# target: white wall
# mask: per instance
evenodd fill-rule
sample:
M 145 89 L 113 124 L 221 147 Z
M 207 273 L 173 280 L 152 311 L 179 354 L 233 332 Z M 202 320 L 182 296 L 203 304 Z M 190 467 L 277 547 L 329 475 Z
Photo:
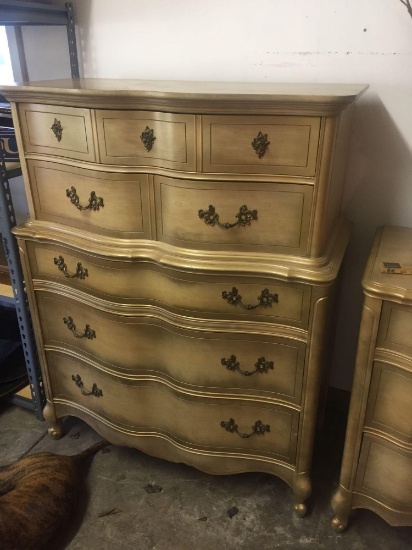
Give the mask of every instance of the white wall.
M 346 215 L 353 223 L 353 232 L 344 269 L 331 384 L 348 390 L 351 385 L 362 299 L 360 281 L 375 228 L 386 223 L 412 226 L 412 19 L 400 0 L 263 0 L 256 2 L 242 0 L 74 0 L 82 69 L 85 77 L 94 77 L 295 82 L 347 82 L 370 83 L 370 91 L 357 103 L 343 208 Z

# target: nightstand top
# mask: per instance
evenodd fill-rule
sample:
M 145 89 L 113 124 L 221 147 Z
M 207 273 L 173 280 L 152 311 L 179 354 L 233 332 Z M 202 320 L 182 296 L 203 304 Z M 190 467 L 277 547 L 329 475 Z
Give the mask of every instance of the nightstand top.
M 365 270 L 362 284 L 366 293 L 384 299 L 392 300 L 407 304 L 412 303 L 412 228 L 393 226 L 383 226 L 378 229 Z

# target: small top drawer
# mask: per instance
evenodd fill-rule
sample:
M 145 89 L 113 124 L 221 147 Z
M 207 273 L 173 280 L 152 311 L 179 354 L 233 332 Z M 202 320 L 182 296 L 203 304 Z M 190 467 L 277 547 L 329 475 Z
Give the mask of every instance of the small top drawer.
M 203 171 L 208 172 L 276 174 L 285 175 L 314 176 L 316 165 L 320 125 L 320 119 L 315 117 L 265 116 L 203 116 Z
M 194 170 L 196 165 L 195 154 L 195 117 L 191 115 L 146 112 L 142 111 L 123 111 L 97 110 L 96 115 L 101 163 L 150 166 L 180 170 Z
M 377 346 L 384 349 L 404 354 L 412 359 L 412 342 L 411 338 L 412 330 L 412 306 L 403 305 L 388 301 L 383 301 L 382 311 L 377 340 Z
M 22 135 L 25 152 L 47 154 L 95 162 L 95 153 L 92 135 L 91 115 L 89 109 L 35 104 L 21 104 L 19 107 Z

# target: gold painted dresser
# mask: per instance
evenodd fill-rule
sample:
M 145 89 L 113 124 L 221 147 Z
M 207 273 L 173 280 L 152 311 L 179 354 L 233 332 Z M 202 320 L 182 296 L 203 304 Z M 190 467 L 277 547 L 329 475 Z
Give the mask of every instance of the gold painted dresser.
M 378 229 L 363 278 L 364 302 L 344 452 L 341 471 L 340 484 L 332 499 L 332 505 L 335 515 L 332 519 L 332 527 L 339 532 L 346 527 L 351 510 L 357 508 L 366 508 L 372 510 L 393 526 L 412 526 L 412 228 L 387 226 Z
M 81 418 L 112 443 L 136 447 L 148 453 L 219 475 L 257 470 L 277 475 L 293 488 L 295 512 L 304 516 L 311 489 L 310 471 L 319 397 L 322 386 L 334 289 L 348 237 L 348 225 L 340 213 L 351 105 L 364 90 L 364 86 L 291 85 L 87 80 L 34 83 L 2 89 L 12 106 L 29 200 L 30 220 L 16 230 L 32 311 L 47 400 L 44 414 L 55 438 L 62 434 L 61 418 L 70 414 Z

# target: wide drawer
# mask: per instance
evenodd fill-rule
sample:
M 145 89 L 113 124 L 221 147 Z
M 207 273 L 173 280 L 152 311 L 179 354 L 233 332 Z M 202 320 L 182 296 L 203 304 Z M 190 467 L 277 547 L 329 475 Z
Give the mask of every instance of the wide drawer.
M 241 277 L 234 275 L 200 275 L 182 272 L 146 262 L 124 262 L 101 259 L 58 246 L 33 244 L 29 243 L 28 247 L 31 266 L 31 274 L 34 279 L 59 280 L 74 289 L 78 289 L 104 299 L 131 305 L 148 305 L 174 312 L 179 315 L 191 318 L 203 318 L 250 321 L 263 321 L 306 329 L 308 324 L 311 294 L 310 285 L 251 277 Z
M 397 446 L 383 439 L 367 435 L 364 435 L 362 443 L 357 476 L 355 482 L 355 491 L 363 494 L 374 499 L 395 511 L 407 513 L 412 513 L 412 452 Z
M 48 348 L 63 348 L 97 362 L 114 372 L 126 374 L 145 374 L 155 377 L 167 378 L 171 383 L 185 386 L 193 392 L 201 393 L 205 387 L 216 393 L 244 394 L 263 399 L 275 398 L 296 404 L 300 403 L 305 355 L 305 343 L 291 339 L 247 334 L 225 333 L 186 329 L 152 317 L 122 317 L 55 296 L 37 292 L 44 344 Z
M 124 111 L 96 110 L 96 117 L 100 158 L 102 163 L 160 167 L 179 170 L 195 170 L 196 165 L 195 152 L 195 119 L 193 115 L 158 113 L 139 111 Z
M 202 116 L 203 130 L 203 170 L 207 172 L 246 173 L 311 176 L 315 176 L 320 126 L 320 119 L 315 117 L 265 116 Z
M 218 452 L 230 451 L 241 454 L 276 457 L 286 462 L 291 462 L 295 459 L 299 413 L 286 407 L 249 403 L 238 400 L 231 401 L 209 398 L 194 398 L 186 393 L 172 390 L 167 384 L 140 380 L 126 379 L 105 373 L 67 355 L 57 352 L 47 353 L 48 371 L 50 376 L 53 401 L 68 401 L 109 421 L 123 429 L 144 435 L 166 437 L 178 444 L 201 449 L 212 449 Z M 228 431 L 233 423 L 237 424 L 239 433 Z
M 372 375 L 365 421 L 366 426 L 378 430 L 394 437 L 404 442 L 412 445 L 412 371 L 400 368 L 392 364 L 380 361 L 375 361 L 373 367 Z
M 398 352 L 405 354 L 412 358 L 412 307 L 398 304 L 393 302 L 385 301 L 383 304 L 377 342 L 377 346 L 381 348 Z
M 59 156 L 94 162 L 96 158 L 92 133 L 91 115 L 89 109 L 35 104 L 20 104 L 18 108 L 24 148 L 26 153 L 36 153 Z
M 309 246 L 309 230 L 312 206 L 313 187 L 309 185 L 270 183 L 257 183 L 185 181 L 159 176 L 155 178 L 155 189 L 157 220 L 157 239 L 184 248 L 271 252 L 306 256 Z
M 36 220 L 66 224 L 84 230 L 113 237 L 136 238 L 151 238 L 148 180 L 147 174 L 123 174 L 83 169 L 51 162 L 29 161 L 28 165 L 31 188 Z

